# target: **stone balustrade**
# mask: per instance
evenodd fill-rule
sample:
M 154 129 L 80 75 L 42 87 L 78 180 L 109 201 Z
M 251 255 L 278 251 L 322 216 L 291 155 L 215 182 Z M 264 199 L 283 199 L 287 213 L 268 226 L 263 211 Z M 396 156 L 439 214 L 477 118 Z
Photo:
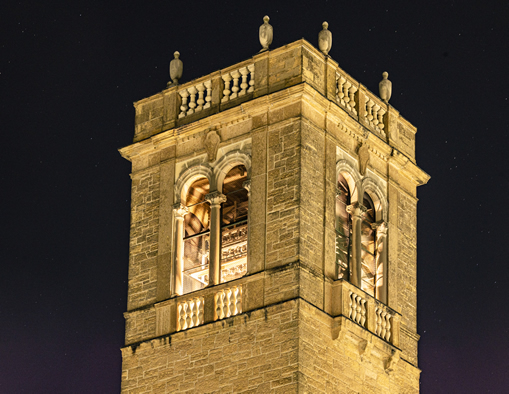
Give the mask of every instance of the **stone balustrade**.
M 201 325 L 204 321 L 204 297 L 195 297 L 190 299 L 178 302 L 177 307 L 177 326 L 176 330 L 180 331 L 184 330 Z
M 367 300 L 359 295 L 349 290 L 349 300 L 348 317 L 361 326 L 365 328 L 366 320 L 366 304 Z
M 336 74 L 336 100 L 338 104 L 355 117 L 357 116 L 357 102 L 355 94 L 358 90 L 358 83 L 344 74 L 340 73 L 338 68 L 338 72 Z
M 184 118 L 184 117 L 201 111 L 210 107 L 212 98 L 212 81 L 210 80 L 185 88 L 179 91 L 179 94 L 181 98 L 181 104 L 180 108 L 179 119 Z
M 306 83 L 344 111 L 366 129 L 384 141 L 391 141 L 392 146 L 401 151 L 413 161 L 416 129 L 402 117 L 396 109 L 383 101 L 339 67 L 333 59 L 325 56 L 305 40 L 299 40 L 287 46 L 257 54 L 247 60 L 183 84 L 171 86 L 159 93 L 135 103 L 136 114 L 134 142 L 138 142 L 162 132 L 176 133 L 179 127 L 211 115 L 221 118 L 221 113 L 248 101 L 272 94 L 286 88 Z
M 218 291 L 215 295 L 214 299 L 215 309 L 215 315 L 214 320 L 218 320 L 230 317 L 242 313 L 242 286 L 235 286 Z
M 364 109 L 362 112 L 363 116 L 364 117 L 359 120 L 366 125 L 373 131 L 379 134 L 384 140 L 386 137 L 384 121 L 384 116 L 387 111 L 387 105 L 370 93 L 364 91 L 363 95 Z
M 221 103 L 236 99 L 254 91 L 254 82 L 255 84 L 254 76 L 255 64 L 249 64 L 249 65 L 230 71 L 223 72 L 221 76 L 224 84 L 223 96 L 221 100 Z
M 331 294 L 332 294 L 331 311 L 333 316 L 344 316 L 350 320 L 386 341 L 396 346 L 399 346 L 399 324 L 401 315 L 365 292 L 345 280 L 338 280 L 333 282 Z
M 393 316 L 386 306 L 380 305 L 376 305 L 375 310 L 375 334 L 387 341 L 390 342 L 391 336 L 392 322 Z

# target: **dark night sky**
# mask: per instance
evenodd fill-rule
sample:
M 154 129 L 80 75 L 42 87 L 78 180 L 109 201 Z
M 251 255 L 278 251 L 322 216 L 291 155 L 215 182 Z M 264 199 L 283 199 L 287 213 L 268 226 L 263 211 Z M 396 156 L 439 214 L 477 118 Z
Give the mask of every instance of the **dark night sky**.
M 267 13 L 275 30 L 272 49 L 304 37 L 315 46 L 322 21 L 327 20 L 334 37 L 330 54 L 347 72 L 377 94 L 382 71 L 388 71 L 393 85 L 392 105 L 417 127 L 417 157 L 419 166 L 432 176 L 428 184 L 419 188 L 418 245 L 418 284 L 421 385 L 422 393 L 501 393 L 509 391 L 509 261 L 504 245 L 509 244 L 507 197 L 509 106 L 509 3 L 505 1 L 323 1 L 193 2 L 152 0 L 147 2 L 83 1 L 37 1 L 3 2 L 0 6 L 0 35 L 1 193 L 2 242 L 0 285 L 0 393 L 114 393 L 120 391 L 120 366 L 126 304 L 130 201 L 130 164 L 119 156 L 117 148 L 130 144 L 135 129 L 132 102 L 163 90 L 169 78 L 168 65 L 175 50 L 181 51 L 185 82 L 249 58 L 259 51 L 258 28 Z

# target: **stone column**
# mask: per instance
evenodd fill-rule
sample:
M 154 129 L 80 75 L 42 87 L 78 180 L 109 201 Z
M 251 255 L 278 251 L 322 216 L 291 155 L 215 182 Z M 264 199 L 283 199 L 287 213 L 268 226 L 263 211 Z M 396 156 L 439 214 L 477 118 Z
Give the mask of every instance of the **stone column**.
M 377 299 L 387 305 L 387 276 L 388 272 L 387 261 L 387 224 L 382 221 L 373 224 L 373 227 L 376 231 L 376 244 L 375 248 L 376 258 L 376 293 L 375 295 Z M 379 276 L 381 275 L 382 284 L 378 287 Z
M 251 232 L 249 228 L 249 218 L 252 214 L 251 209 L 251 201 L 250 194 L 251 184 L 251 180 L 249 179 L 245 181 L 244 181 L 242 185 L 247 191 L 248 199 L 248 220 L 247 225 L 248 223 L 248 227 L 247 239 L 248 237 L 247 245 L 248 249 L 247 254 L 247 260 L 246 275 L 250 274 L 251 271 L 250 268 L 249 250 L 251 243 L 251 238 L 250 240 L 251 234 L 250 236 Z
M 351 270 L 350 282 L 354 285 L 361 289 L 362 268 L 361 255 L 361 229 L 363 217 L 367 209 L 362 205 L 357 202 L 347 207 L 347 211 L 352 217 L 352 238 L 351 242 L 352 246 L 352 258 L 350 272 Z
M 210 244 L 209 267 L 209 286 L 220 284 L 221 260 L 221 230 L 220 226 L 221 220 L 221 204 L 227 200 L 226 196 L 219 192 L 215 191 L 206 195 L 205 200 L 209 202 L 211 206 L 210 223 Z
M 184 258 L 184 220 L 185 216 L 188 212 L 188 208 L 180 203 L 173 205 L 175 218 L 176 220 L 175 257 L 174 284 L 174 293 L 178 295 L 183 295 L 183 280 Z

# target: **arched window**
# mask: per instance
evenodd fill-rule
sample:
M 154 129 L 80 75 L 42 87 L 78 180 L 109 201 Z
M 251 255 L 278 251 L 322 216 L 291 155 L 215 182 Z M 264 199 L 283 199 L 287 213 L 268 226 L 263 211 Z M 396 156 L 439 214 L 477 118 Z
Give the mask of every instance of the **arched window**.
M 376 213 L 373 202 L 368 194 L 364 192 L 363 200 L 363 204 L 366 210 L 363 216 L 361 227 L 361 262 L 362 266 L 361 281 L 361 289 L 374 297 L 376 293 L 375 289 L 375 285 L 377 282 L 377 260 L 375 250 L 376 235 L 374 225 L 376 221 Z
M 342 279 L 349 280 L 350 276 L 351 242 L 352 230 L 352 223 L 351 216 L 347 208 L 351 203 L 351 195 L 348 183 L 344 176 L 341 173 L 338 177 L 336 199 L 335 218 L 336 216 L 336 261 L 338 273 L 338 279 Z
M 247 179 L 247 171 L 244 165 L 237 165 L 228 172 L 223 183 L 222 192 L 226 197 L 226 201 L 222 204 L 221 221 L 221 282 L 226 282 L 240 277 L 246 274 L 247 268 L 247 233 L 248 229 L 247 225 L 248 215 L 248 190 L 244 187 L 244 183 Z
M 201 289 L 207 285 L 209 280 L 210 223 L 210 215 L 211 211 L 209 202 L 205 201 L 205 197 L 209 192 L 210 186 L 207 178 L 202 178 L 193 182 L 188 189 L 185 198 L 185 205 L 188 211 L 184 219 L 184 245 L 183 268 L 183 294 L 188 293 L 192 291 Z

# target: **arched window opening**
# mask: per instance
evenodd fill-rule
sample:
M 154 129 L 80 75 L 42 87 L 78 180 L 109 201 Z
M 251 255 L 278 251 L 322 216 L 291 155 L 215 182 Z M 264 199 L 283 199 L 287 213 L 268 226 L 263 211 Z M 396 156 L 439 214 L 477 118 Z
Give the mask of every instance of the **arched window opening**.
M 363 204 L 366 209 L 362 222 L 361 229 L 361 260 L 362 264 L 361 283 L 362 290 L 374 297 L 376 293 L 375 288 L 375 284 L 379 283 L 377 276 L 377 259 L 375 247 L 376 235 L 374 225 L 376 221 L 376 211 L 372 200 L 366 192 L 363 198 Z
M 222 192 L 226 196 L 227 200 L 222 204 L 221 227 L 221 282 L 226 282 L 241 277 L 247 273 L 247 237 L 248 225 L 247 221 L 248 217 L 248 191 L 244 187 L 244 183 L 247 179 L 247 171 L 244 165 L 238 165 L 229 171 L 224 180 Z
M 351 195 L 348 183 L 344 176 L 341 173 L 338 178 L 336 198 L 336 216 L 336 261 L 338 273 L 338 279 L 342 279 L 349 280 L 350 276 L 351 245 L 352 231 L 352 223 L 351 216 L 347 209 L 347 208 L 351 203 Z
M 210 186 L 207 178 L 202 178 L 193 182 L 189 188 L 185 200 L 185 204 L 188 210 L 184 220 L 184 253 L 183 276 L 183 294 L 201 289 L 208 285 L 209 267 L 210 237 L 210 205 L 205 199 L 205 195 L 209 193 Z

